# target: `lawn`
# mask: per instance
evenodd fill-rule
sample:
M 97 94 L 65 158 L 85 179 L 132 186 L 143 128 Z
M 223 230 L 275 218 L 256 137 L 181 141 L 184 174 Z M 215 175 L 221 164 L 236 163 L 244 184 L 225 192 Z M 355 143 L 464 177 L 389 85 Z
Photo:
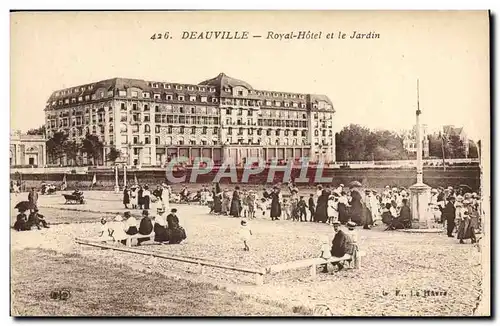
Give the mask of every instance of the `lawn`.
M 11 292 L 12 296 L 11 315 L 16 316 L 278 316 L 297 315 L 293 312 L 276 304 L 260 302 L 247 296 L 242 296 L 219 289 L 211 285 L 170 278 L 157 274 L 150 275 L 138 272 L 123 266 L 104 265 L 90 260 L 84 260 L 78 255 L 70 255 L 39 249 L 16 250 L 12 254 L 12 273 Z M 71 295 L 65 300 L 51 298 L 52 291 L 68 291 Z

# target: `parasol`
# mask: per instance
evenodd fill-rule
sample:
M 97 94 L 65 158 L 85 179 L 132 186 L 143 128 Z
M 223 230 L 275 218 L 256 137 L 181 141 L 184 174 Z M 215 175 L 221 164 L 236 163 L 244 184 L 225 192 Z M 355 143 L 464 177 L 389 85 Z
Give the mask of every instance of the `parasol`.
M 458 188 L 465 189 L 469 192 L 472 193 L 473 191 L 471 187 L 467 185 L 463 184 L 458 186 L 460 187 Z
M 32 204 L 28 201 L 22 201 L 18 203 L 17 203 L 15 207 L 13 208 L 20 210 L 22 210 L 26 211 L 31 209 L 34 208 Z

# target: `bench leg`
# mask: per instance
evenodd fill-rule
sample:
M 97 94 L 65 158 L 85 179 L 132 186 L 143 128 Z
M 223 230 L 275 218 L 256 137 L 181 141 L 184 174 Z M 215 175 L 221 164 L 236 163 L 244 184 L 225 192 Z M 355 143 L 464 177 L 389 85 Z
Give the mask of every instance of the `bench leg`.
M 312 277 L 316 277 L 317 273 L 317 267 L 316 265 L 312 265 L 310 268 L 310 276 Z
M 126 246 L 129 247 L 131 247 L 132 239 L 131 238 L 127 238 L 126 242 Z
M 264 283 L 264 278 L 263 274 L 256 274 L 256 285 L 263 285 Z

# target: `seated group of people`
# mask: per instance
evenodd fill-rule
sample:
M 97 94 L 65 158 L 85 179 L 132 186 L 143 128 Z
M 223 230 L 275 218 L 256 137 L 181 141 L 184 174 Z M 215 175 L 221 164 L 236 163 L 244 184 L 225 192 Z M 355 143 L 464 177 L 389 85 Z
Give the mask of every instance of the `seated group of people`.
M 41 188 L 41 193 L 42 195 L 47 194 L 52 194 L 56 192 L 56 186 L 52 184 L 50 184 L 42 183 Z
M 17 231 L 27 231 L 32 229 L 32 227 L 36 227 L 39 231 L 42 227 L 49 228 L 48 224 L 42 214 L 40 214 L 38 208 L 34 207 L 31 211 L 28 217 L 25 209 L 19 209 L 19 213 L 16 218 L 16 222 L 14 224 L 13 228 Z
M 99 236 L 104 239 L 112 238 L 116 241 L 119 241 L 125 245 L 129 236 L 138 234 L 147 236 L 154 232 L 155 236 L 153 241 L 162 243 L 177 244 L 186 239 L 186 233 L 183 227 L 179 226 L 179 220 L 177 216 L 177 209 L 173 208 L 170 213 L 165 219 L 165 211 L 162 207 L 157 209 L 158 214 L 154 217 L 149 216 L 149 211 L 145 210 L 142 213 L 142 218 L 139 223 L 136 218 L 128 211 L 124 213 L 124 219 L 119 214 L 115 217 L 113 222 L 108 223 L 105 218 L 101 218 L 101 231 Z M 149 237 L 139 238 L 138 239 L 138 245 L 145 241 L 149 240 Z

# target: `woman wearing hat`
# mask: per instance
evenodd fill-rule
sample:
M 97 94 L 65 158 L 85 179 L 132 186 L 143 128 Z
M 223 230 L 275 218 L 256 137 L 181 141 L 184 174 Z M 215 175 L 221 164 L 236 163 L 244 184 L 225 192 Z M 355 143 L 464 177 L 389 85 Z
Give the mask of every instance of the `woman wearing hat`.
M 183 227 L 180 226 L 178 217 L 177 216 L 177 209 L 173 208 L 170 213 L 167 217 L 168 230 L 169 244 L 178 244 L 184 240 L 186 239 L 186 233 Z
M 271 195 L 271 205 L 270 216 L 272 220 L 277 220 L 281 217 L 282 213 L 280 198 L 280 191 L 278 187 L 274 187 L 272 192 Z
M 475 232 L 473 226 L 471 228 L 471 222 L 469 206 L 470 208 L 470 201 L 465 199 L 465 200 L 459 202 L 458 199 L 456 205 L 456 217 L 458 225 L 458 229 L 457 238 L 462 245 L 466 239 L 471 239 L 471 243 L 476 243 L 475 236 Z
M 167 228 L 167 223 L 166 219 L 164 215 L 164 211 L 162 207 L 158 207 L 160 208 L 157 208 L 157 214 L 155 218 L 154 230 L 155 236 L 155 241 L 158 242 L 162 243 L 168 241 L 169 239 Z
M 213 213 L 218 214 L 220 214 L 222 210 L 222 196 L 223 194 L 219 183 L 217 181 L 214 185 L 212 192 L 213 202 Z
M 124 232 L 129 235 L 134 235 L 138 233 L 137 222 L 136 218 L 135 217 L 131 215 L 129 211 L 127 211 L 124 213 L 125 223 L 124 221 L 126 231 Z
M 140 222 L 138 233 L 142 235 L 150 235 L 153 231 L 153 222 L 147 210 L 144 210 L 142 214 L 144 216 L 143 217 Z M 150 238 L 138 238 L 138 245 L 139 245 L 143 242 L 148 240 Z

